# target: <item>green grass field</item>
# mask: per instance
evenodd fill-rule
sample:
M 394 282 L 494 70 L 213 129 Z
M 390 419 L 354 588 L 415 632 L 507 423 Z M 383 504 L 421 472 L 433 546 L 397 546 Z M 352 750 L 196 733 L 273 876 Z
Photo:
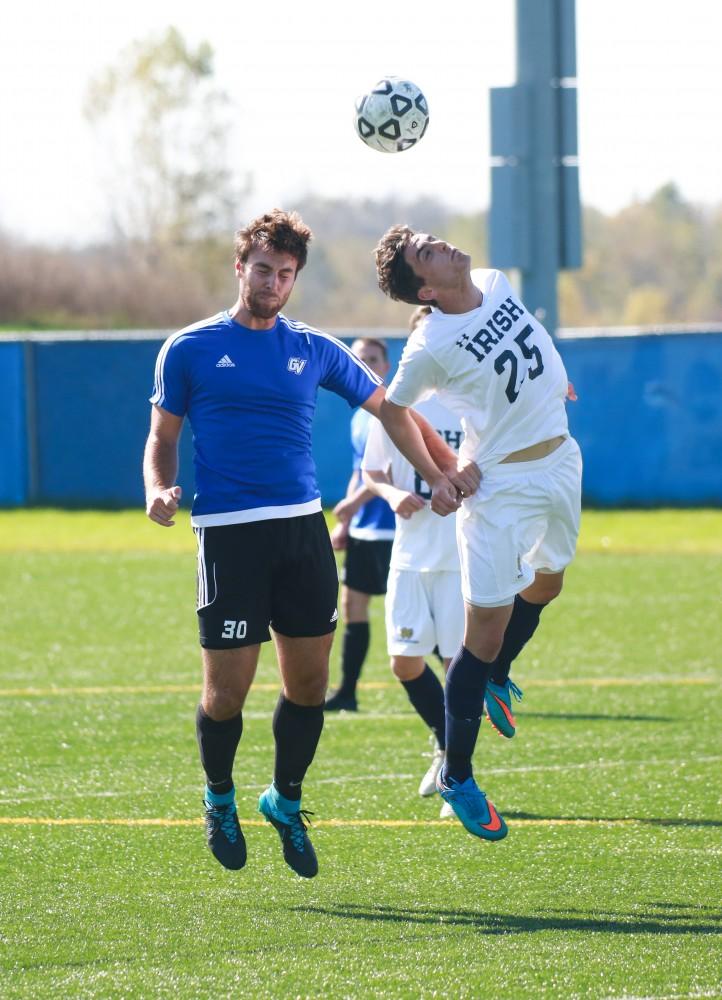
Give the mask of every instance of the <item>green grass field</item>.
M 193 723 L 200 676 L 194 616 L 195 546 L 185 521 L 169 532 L 147 523 L 141 513 L 0 512 L 1 671 L 0 676 L 0 997 L 13 997 L 285 997 L 564 997 L 721 997 L 722 819 L 720 788 L 722 511 L 587 512 L 578 556 L 561 599 L 546 611 L 541 629 L 513 672 L 525 693 L 514 741 L 501 740 L 485 722 L 474 761 L 478 778 L 510 825 L 509 837 L 498 845 L 476 842 L 454 821 L 439 821 L 439 801 L 419 799 L 416 786 L 427 765 L 427 736 L 386 666 L 380 599 L 373 603 L 373 640 L 357 715 L 330 716 L 305 788 L 304 805 L 315 813 L 312 835 L 322 871 L 310 883 L 294 876 L 283 862 L 277 836 L 254 809 L 272 771 L 271 714 L 279 688 L 271 649 L 267 647 L 245 713 L 246 725 L 235 774 L 250 861 L 239 874 L 222 870 L 206 850 L 201 822 L 201 780 Z

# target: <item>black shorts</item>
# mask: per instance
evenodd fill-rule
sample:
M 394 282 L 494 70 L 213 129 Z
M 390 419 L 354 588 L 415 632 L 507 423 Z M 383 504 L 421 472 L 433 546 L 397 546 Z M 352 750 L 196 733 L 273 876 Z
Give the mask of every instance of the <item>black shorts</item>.
M 338 580 L 335 560 L 323 514 L 319 512 L 308 515 L 194 529 L 198 544 L 198 612 L 201 647 L 212 649 L 236 648 L 268 641 L 270 637 L 269 626 L 281 634 L 292 637 L 310 637 L 328 634 L 336 629 Z
M 392 540 L 367 540 L 348 537 L 342 580 L 347 587 L 365 594 L 374 595 L 381 595 L 386 593 L 392 544 Z

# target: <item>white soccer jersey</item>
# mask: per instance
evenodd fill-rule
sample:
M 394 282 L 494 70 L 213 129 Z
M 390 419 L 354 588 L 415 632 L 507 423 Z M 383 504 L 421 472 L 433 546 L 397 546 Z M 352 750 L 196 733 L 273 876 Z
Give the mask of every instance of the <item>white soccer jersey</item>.
M 429 487 L 395 446 L 377 419 L 372 419 L 362 464 L 363 469 L 387 472 L 394 486 L 402 490 L 419 494 L 426 502 L 426 506 L 407 519 L 396 516 L 396 528 L 390 564 L 392 569 L 423 572 L 460 570 L 456 538 L 456 517 L 452 515 L 443 518 L 433 512 L 429 504 L 431 493 Z M 453 450 L 459 451 L 463 436 L 460 420 L 433 396 L 415 406 Z
M 397 405 L 411 406 L 430 391 L 436 391 L 441 402 L 459 417 L 465 434 L 461 455 L 476 462 L 482 471 L 511 453 L 568 432 L 565 402 L 568 384 L 565 368 L 548 332 L 523 305 L 502 272 L 492 269 L 472 270 L 472 281 L 484 294 L 480 307 L 462 314 L 446 314 L 435 308 L 410 336 L 386 397 Z

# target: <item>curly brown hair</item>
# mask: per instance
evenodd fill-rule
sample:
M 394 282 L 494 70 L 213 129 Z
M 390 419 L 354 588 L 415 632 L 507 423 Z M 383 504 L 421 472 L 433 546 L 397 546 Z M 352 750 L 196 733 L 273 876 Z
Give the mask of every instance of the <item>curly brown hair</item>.
M 418 291 L 424 284 L 424 280 L 416 275 L 404 258 L 405 251 L 415 233 L 411 228 L 405 225 L 394 225 L 381 238 L 375 249 L 375 257 L 378 283 L 381 290 L 391 298 L 415 305 L 424 304 L 418 297 Z
M 251 251 L 258 248 L 291 255 L 297 262 L 297 272 L 304 268 L 307 258 L 307 246 L 313 235 L 310 229 L 303 221 L 297 212 L 286 212 L 279 209 L 273 209 L 248 223 L 245 227 L 236 231 L 234 246 L 236 263 L 245 264 Z

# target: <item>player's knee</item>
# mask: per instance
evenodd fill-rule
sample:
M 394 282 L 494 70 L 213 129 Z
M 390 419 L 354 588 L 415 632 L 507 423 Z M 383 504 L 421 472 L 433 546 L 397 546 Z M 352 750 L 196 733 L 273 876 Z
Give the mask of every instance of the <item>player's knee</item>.
M 399 681 L 406 682 L 413 680 L 420 676 L 424 668 L 424 663 L 423 658 L 417 657 L 412 657 L 392 656 L 390 661 L 391 669 L 395 676 Z
M 342 591 L 341 606 L 343 618 L 346 623 L 361 622 L 368 620 L 368 611 L 370 599 L 369 595 L 345 586 Z
M 521 595 L 526 600 L 531 603 L 546 604 L 558 597 L 562 590 L 563 584 L 563 573 L 547 573 L 537 572 L 534 582 Z
M 486 629 L 484 634 L 466 635 L 464 641 L 464 646 L 476 657 L 480 660 L 486 663 L 491 663 L 497 658 L 502 646 L 504 635 L 503 630 L 491 629 Z
M 285 694 L 289 701 L 301 706 L 313 707 L 323 704 L 326 696 L 328 686 L 327 682 L 323 683 L 319 683 L 300 686 L 296 686 L 291 689 L 287 684 Z
M 224 721 L 235 716 L 242 710 L 244 699 L 240 692 L 231 687 L 215 686 L 207 686 L 203 694 L 202 705 L 204 712 L 212 719 L 216 721 Z
M 498 638 L 494 638 L 490 637 L 479 645 L 479 651 L 475 655 L 484 662 L 489 663 L 494 662 L 502 649 L 503 635 Z

